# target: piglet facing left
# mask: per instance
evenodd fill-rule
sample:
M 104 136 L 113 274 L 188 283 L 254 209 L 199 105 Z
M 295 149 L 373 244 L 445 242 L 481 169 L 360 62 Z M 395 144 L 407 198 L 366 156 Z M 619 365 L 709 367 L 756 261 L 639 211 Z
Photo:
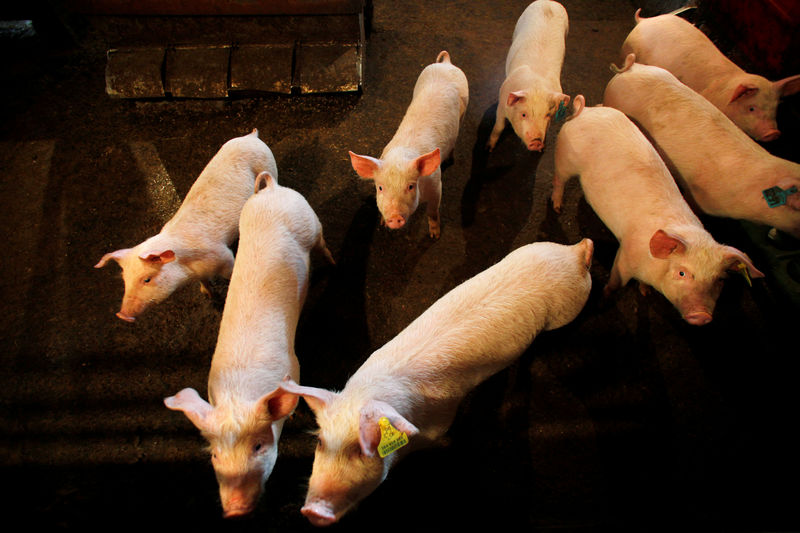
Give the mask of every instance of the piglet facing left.
M 277 168 L 272 152 L 258 136 L 258 131 L 254 129 L 250 134 L 232 139 L 225 143 L 207 165 L 195 182 L 175 215 L 165 224 L 160 232 L 132 248 L 118 250 L 105 254 L 94 268 L 102 268 L 110 260 L 117 261 L 122 269 L 125 290 L 121 307 L 116 316 L 131 323 L 151 305 L 163 301 L 177 289 L 192 280 L 200 280 L 204 292 L 209 292 L 206 283 L 215 277 L 230 278 L 235 257 L 229 247 L 238 237 L 239 216 L 244 204 L 252 193 L 255 178 L 261 171 L 267 171 L 277 178 Z
M 466 394 L 484 380 L 514 362 L 541 331 L 561 327 L 574 319 L 586 303 L 591 287 L 589 269 L 593 253 L 593 241 L 585 239 L 572 246 L 543 242 L 526 245 L 512 252 L 500 262 L 456 287 L 436 302 L 392 340 L 371 355 L 349 380 L 341 393 L 297 384 L 288 380 L 280 386 L 283 390 L 303 396 L 315 414 L 320 432 L 303 512 L 315 526 L 325 526 L 335 522 L 378 487 L 398 459 L 409 451 L 432 443 L 446 432 L 453 420 L 457 407 Z M 408 444 L 387 455 L 377 451 L 386 423 L 384 419 L 409 439 Z
M 386 146 L 379 158 L 349 152 L 353 168 L 361 178 L 375 181 L 376 202 L 381 215 L 381 222 L 391 229 L 398 229 L 404 226 L 421 202 L 427 202 L 427 212 L 430 237 L 435 239 L 440 237 L 439 210 L 442 190 L 441 175 L 441 162 L 448 159 L 453 152 L 462 118 L 468 105 L 468 82 L 462 70 L 452 64 L 448 51 L 441 51 L 437 57 L 436 62 L 425 67 L 419 76 L 414 88 L 412 100 L 394 136 Z
M 257 192 L 246 203 L 241 215 L 238 253 L 227 295 L 208 381 L 208 403 L 194 389 L 188 388 L 164 400 L 167 408 L 183 411 L 209 442 L 225 518 L 243 515 L 253 510 L 272 471 L 278 454 L 278 443 L 285 417 L 292 412 L 298 399 L 277 387 L 285 376 L 299 379 L 299 364 L 294 351 L 295 330 L 308 287 L 310 250 L 317 247 L 332 263 L 332 258 L 325 244 L 320 223 L 312 209 L 298 192 L 279 185 L 271 175 L 265 172 L 256 179 Z

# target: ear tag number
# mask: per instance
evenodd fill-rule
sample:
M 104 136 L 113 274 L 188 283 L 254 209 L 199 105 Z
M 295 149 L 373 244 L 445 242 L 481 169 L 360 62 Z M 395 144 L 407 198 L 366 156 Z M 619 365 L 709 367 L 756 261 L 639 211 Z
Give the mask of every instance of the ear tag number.
M 378 420 L 381 433 L 381 439 L 378 446 L 379 457 L 383 458 L 400 448 L 406 445 L 409 441 L 406 433 L 400 431 L 393 427 L 387 417 L 382 417 Z
M 753 287 L 752 283 L 747 266 L 746 267 L 745 263 L 740 262 L 737 266 L 737 268 L 745 279 L 750 287 Z
M 788 196 L 798 192 L 798 188 L 794 185 L 788 189 L 784 190 L 777 186 L 775 186 L 764 190 L 763 189 L 762 194 L 770 208 L 774 208 L 786 204 Z

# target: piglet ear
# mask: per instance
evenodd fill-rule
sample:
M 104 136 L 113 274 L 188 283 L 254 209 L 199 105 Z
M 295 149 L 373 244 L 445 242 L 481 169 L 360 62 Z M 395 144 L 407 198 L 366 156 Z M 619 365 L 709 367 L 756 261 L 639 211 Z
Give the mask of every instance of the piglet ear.
M 175 395 L 164 399 L 164 403 L 169 409 L 182 411 L 196 427 L 202 431 L 210 431 L 209 415 L 213 411 L 213 407 L 200 397 L 196 390 L 191 388 L 185 388 Z
M 375 174 L 381 168 L 381 160 L 369 156 L 359 155 L 351 151 L 349 151 L 352 166 L 359 176 L 365 179 L 374 179 Z
M 725 269 L 731 271 L 739 272 L 749 281 L 750 278 L 762 278 L 766 276 L 755 267 L 747 255 L 734 247 L 724 246 L 725 253 L 723 261 L 725 265 Z
M 158 263 L 165 264 L 175 260 L 175 252 L 171 250 L 165 250 L 160 252 L 156 251 L 146 252 L 139 255 L 140 259 L 152 263 Z
M 758 91 L 758 87 L 754 85 L 750 84 L 739 84 L 734 90 L 729 104 L 741 98 L 746 97 L 754 96 Z
M 337 393 L 324 389 L 299 385 L 287 376 L 280 384 L 278 388 L 287 393 L 297 396 L 302 396 L 306 402 L 315 414 L 320 410 L 324 408 L 336 398 Z
M 507 104 L 506 102 L 507 107 L 510 107 L 521 101 L 526 98 L 527 94 L 525 91 L 514 91 L 510 92 L 507 98 Z
M 401 432 L 405 433 L 410 438 L 417 435 L 419 432 L 418 428 L 401 415 L 390 405 L 384 402 L 376 400 L 371 400 L 362 407 L 360 412 L 359 429 L 359 442 L 363 454 L 368 457 L 374 457 L 381 439 L 381 433 L 379 421 L 382 417 L 386 417 L 395 428 Z
M 293 412 L 297 405 L 299 398 L 296 394 L 283 390 L 280 386 L 273 391 L 261 397 L 256 404 L 256 410 L 262 417 L 271 421 L 277 421 L 289 415 Z
M 119 263 L 122 258 L 131 250 L 129 249 L 121 249 L 108 253 L 107 252 L 95 266 L 94 264 L 94 268 L 101 268 L 106 265 L 109 260 L 113 260 Z
M 773 86 L 778 93 L 783 97 L 791 95 L 800 92 L 800 75 L 796 75 L 773 82 Z
M 651 255 L 658 259 L 666 259 L 671 253 L 683 254 L 686 250 L 686 244 L 681 238 L 667 233 L 660 229 L 651 237 L 649 245 Z
M 418 171 L 420 176 L 427 176 L 432 174 L 441 165 L 441 155 L 440 150 L 438 147 L 431 152 L 418 157 L 414 163 Z

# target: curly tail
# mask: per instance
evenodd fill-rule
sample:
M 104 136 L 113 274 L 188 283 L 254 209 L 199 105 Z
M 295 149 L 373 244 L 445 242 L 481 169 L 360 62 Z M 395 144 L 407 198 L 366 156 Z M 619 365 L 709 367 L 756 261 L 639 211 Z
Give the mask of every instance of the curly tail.
M 254 186 L 254 193 L 257 193 L 261 190 L 277 184 L 277 180 L 267 171 L 262 171 L 256 176 Z
M 438 63 L 443 63 L 441 62 L 451 63 L 450 56 L 448 52 L 443 50 L 438 55 L 436 59 L 437 64 Z
M 665 15 L 678 15 L 682 13 L 691 9 L 695 9 L 698 7 L 696 0 L 689 0 L 686 5 L 669 12 Z M 641 8 L 638 8 L 634 16 L 636 24 L 637 24 L 644 18 L 640 16 Z M 645 18 L 650 18 L 649 16 Z
M 636 58 L 634 53 L 630 53 L 625 57 L 624 63 L 622 67 L 618 67 L 613 63 L 609 65 L 610 70 L 616 74 L 619 74 L 628 71 L 634 63 Z

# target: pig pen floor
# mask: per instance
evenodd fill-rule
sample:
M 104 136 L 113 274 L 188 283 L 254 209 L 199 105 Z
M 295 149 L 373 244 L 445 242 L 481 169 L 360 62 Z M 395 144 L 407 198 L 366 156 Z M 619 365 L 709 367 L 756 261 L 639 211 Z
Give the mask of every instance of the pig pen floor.
M 544 154 L 528 153 L 508 128 L 492 154 L 484 152 L 513 26 L 528 0 L 435 2 L 375 0 L 367 43 L 363 92 L 355 94 L 268 97 L 227 101 L 131 101 L 110 99 L 104 92 L 104 48 L 13 34 L 2 40 L 2 120 L 0 128 L 0 225 L 3 245 L 0 403 L 3 516 L 30 528 L 255 531 L 312 531 L 300 512 L 313 457 L 315 420 L 303 401 L 285 427 L 278 462 L 254 516 L 233 522 L 221 519 L 216 482 L 201 435 L 182 414 L 165 409 L 161 399 L 191 385 L 204 395 L 209 364 L 215 345 L 222 300 L 208 301 L 193 284 L 131 324 L 116 319 L 123 287 L 117 266 L 91 268 L 105 252 L 133 245 L 158 231 L 219 145 L 256 127 L 277 158 L 281 183 L 302 192 L 317 212 L 338 265 L 330 267 L 314 255 L 309 294 L 296 334 L 303 383 L 339 390 L 361 363 L 444 293 L 526 243 L 542 240 L 573 244 L 585 235 L 595 241 L 592 296 L 577 320 L 562 329 L 541 334 L 515 364 L 483 383 L 464 401 L 442 446 L 407 456 L 376 491 L 332 529 L 346 531 L 493 529 L 497 531 L 574 530 L 771 531 L 800 529 L 797 507 L 800 443 L 797 436 L 798 307 L 772 278 L 755 280 L 752 288 L 736 276 L 727 281 L 710 326 L 689 327 L 660 293 L 641 295 L 634 282 L 606 300 L 601 295 L 618 245 L 584 200 L 576 179 L 569 184 L 560 217 L 549 206 L 556 129 L 550 131 Z M 468 76 L 471 98 L 451 165 L 444 169 L 441 240 L 430 241 L 420 211 L 401 232 L 380 227 L 372 186 L 356 178 L 346 151 L 378 155 L 402 117 L 418 72 L 445 48 Z M 599 103 L 618 49 L 633 24 L 634 1 L 564 0 L 571 19 L 562 81 L 567 94 L 584 94 L 589 105 Z M 703 219 L 718 241 L 743 248 L 769 276 L 767 261 L 737 222 Z M 769 148 L 797 161 L 798 99 L 793 96 L 780 107 L 785 138 Z

